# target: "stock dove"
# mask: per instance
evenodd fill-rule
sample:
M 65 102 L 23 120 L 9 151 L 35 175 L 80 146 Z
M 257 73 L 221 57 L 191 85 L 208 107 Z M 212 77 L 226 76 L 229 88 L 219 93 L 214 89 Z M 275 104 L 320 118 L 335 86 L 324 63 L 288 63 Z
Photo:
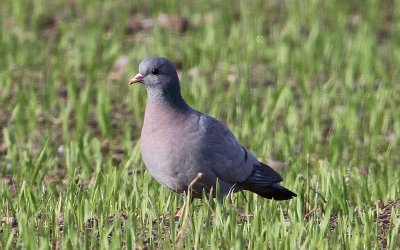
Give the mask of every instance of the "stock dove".
M 141 154 L 148 171 L 157 181 L 173 191 L 180 193 L 187 191 L 190 183 L 201 173 L 201 177 L 191 187 L 192 197 L 200 198 L 203 191 L 214 192 L 218 181 L 221 194 L 224 198 L 228 193 L 243 190 L 248 190 L 268 199 L 283 200 L 290 199 L 298 195 L 278 184 L 282 181 L 281 176 L 268 166 L 258 161 L 254 155 L 239 142 L 226 126 L 217 120 L 190 107 L 181 96 L 180 83 L 175 68 L 171 62 L 164 58 L 158 57 L 151 57 L 142 61 L 139 66 L 139 72 L 130 80 L 130 84 L 141 83 L 146 87 L 148 98 L 140 140 Z

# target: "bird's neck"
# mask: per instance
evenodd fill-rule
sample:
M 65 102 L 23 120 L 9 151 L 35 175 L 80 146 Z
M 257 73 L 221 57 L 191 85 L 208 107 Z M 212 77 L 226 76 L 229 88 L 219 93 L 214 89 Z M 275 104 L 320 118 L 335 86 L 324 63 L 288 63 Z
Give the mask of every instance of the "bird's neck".
M 181 95 L 180 88 L 175 86 L 162 88 L 158 87 L 147 86 L 148 102 L 151 103 L 159 103 L 170 107 L 176 109 L 181 110 L 185 110 L 189 107 L 184 100 Z

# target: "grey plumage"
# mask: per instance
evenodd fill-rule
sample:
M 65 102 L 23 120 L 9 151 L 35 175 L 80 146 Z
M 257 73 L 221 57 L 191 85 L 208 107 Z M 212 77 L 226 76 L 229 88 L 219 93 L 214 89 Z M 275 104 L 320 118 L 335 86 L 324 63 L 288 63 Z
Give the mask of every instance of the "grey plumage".
M 187 190 L 188 186 L 198 173 L 202 173 L 202 177 L 192 188 L 193 197 L 201 197 L 203 189 L 208 192 L 215 190 L 217 179 L 223 196 L 227 195 L 231 191 L 248 190 L 256 193 L 265 198 L 280 200 L 289 199 L 297 195 L 277 184 L 283 180 L 274 170 L 260 162 L 256 158 L 249 150 L 242 146 L 231 132 L 219 121 L 211 117 L 189 107 L 181 96 L 179 80 L 175 68 L 166 58 L 153 57 L 143 60 L 139 67 L 139 74 L 132 78 L 130 83 L 143 83 L 147 90 L 148 98 L 140 141 L 142 157 L 149 172 L 157 181 L 176 192 L 181 193 Z

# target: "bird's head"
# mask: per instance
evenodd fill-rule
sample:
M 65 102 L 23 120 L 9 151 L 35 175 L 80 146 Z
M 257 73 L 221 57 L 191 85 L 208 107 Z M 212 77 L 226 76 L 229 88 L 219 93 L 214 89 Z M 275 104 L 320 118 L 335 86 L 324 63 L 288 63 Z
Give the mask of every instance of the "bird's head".
M 181 96 L 179 79 L 175 68 L 173 64 L 168 60 L 164 58 L 160 57 L 150 57 L 145 59 L 140 63 L 139 68 L 139 73 L 134 76 L 130 81 L 129 84 L 141 83 L 146 86 L 147 91 L 149 99 L 159 101 L 159 100 L 164 101 L 177 107 L 186 107 L 186 104 Z
M 174 65 L 168 60 L 164 58 L 160 57 L 150 57 L 145 59 L 140 63 L 139 68 L 139 73 L 134 76 L 130 81 L 129 84 L 142 83 L 147 87 L 154 88 L 165 88 L 169 85 L 173 84 L 174 85 L 179 84 L 179 80 Z

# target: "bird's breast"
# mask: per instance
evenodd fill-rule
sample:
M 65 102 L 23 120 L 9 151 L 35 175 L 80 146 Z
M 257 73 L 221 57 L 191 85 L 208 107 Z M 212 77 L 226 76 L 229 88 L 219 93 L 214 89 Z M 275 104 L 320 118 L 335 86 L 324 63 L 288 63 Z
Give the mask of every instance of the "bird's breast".
M 193 137 L 195 129 L 194 124 L 189 124 L 187 116 L 183 116 L 176 112 L 159 113 L 160 108 L 156 114 L 146 107 L 146 112 L 140 140 L 141 151 L 142 157 L 149 172 L 156 180 L 173 190 L 179 192 L 186 190 L 188 184 L 194 178 L 192 173 L 195 168 L 190 158 L 190 156 L 195 149 Z

